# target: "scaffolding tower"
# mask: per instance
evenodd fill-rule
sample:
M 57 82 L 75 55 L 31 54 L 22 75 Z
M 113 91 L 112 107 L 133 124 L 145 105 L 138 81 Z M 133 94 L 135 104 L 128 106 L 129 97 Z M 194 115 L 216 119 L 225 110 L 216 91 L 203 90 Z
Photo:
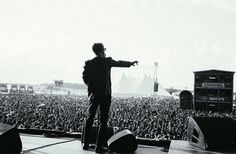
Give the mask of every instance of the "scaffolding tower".
M 157 93 L 158 91 L 158 78 L 157 74 L 158 66 L 158 62 L 154 62 L 154 93 Z

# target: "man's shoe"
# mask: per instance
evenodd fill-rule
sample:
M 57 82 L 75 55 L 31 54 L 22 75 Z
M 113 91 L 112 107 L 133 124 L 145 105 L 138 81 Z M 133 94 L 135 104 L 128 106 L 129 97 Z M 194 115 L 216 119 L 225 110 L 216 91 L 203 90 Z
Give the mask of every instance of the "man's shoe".
M 96 150 L 96 153 L 104 153 L 108 152 L 108 149 L 104 148 L 96 148 L 95 152 Z
M 84 144 L 83 146 L 83 150 L 88 150 L 89 149 L 89 145 L 88 144 Z

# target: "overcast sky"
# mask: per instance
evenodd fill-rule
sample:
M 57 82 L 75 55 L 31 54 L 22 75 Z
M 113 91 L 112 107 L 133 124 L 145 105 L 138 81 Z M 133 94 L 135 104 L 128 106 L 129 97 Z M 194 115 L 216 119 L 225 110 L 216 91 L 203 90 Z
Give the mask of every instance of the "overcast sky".
M 0 0 L 0 50 L 1 54 L 0 59 L 0 82 L 5 83 L 26 83 L 33 84 L 51 82 L 55 79 L 61 79 L 65 82 L 71 82 L 82 83 L 81 73 L 83 72 L 84 61 L 94 57 L 91 47 L 94 42 L 103 42 L 107 49 L 106 54 L 114 59 L 131 60 L 136 60 L 140 61 L 140 66 L 129 69 L 121 69 L 114 68 L 112 71 L 114 83 L 118 80 L 123 72 L 131 76 L 138 78 L 142 78 L 144 74 L 153 75 L 153 65 L 154 61 L 158 61 L 158 77 L 159 81 L 165 88 L 174 87 L 193 89 L 193 71 L 197 71 L 209 69 L 218 69 L 232 71 L 236 71 L 236 0 Z

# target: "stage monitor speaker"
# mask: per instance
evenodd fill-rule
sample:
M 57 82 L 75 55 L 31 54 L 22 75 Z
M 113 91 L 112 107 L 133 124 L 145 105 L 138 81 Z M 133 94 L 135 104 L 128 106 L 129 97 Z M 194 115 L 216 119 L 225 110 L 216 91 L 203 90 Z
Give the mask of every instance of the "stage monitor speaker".
M 17 128 L 13 126 L 6 124 L 0 123 L 0 153 L 9 154 L 20 154 L 22 149 L 22 145 L 21 141 Z
M 91 144 L 96 144 L 97 135 L 98 133 L 99 127 L 92 127 L 89 133 L 88 140 L 90 145 Z M 104 145 L 108 144 L 107 143 L 107 141 L 112 135 L 114 135 L 115 128 L 113 127 L 107 127 L 107 140 L 104 141 L 105 142 Z M 81 142 L 84 143 L 84 130 L 85 132 L 84 128 L 86 127 L 83 127 Z
M 234 119 L 228 118 L 205 117 L 204 117 L 189 117 L 188 127 L 187 134 L 187 138 L 190 144 L 201 148 L 207 150 L 217 150 L 236 149 L 236 122 Z
M 108 141 L 108 146 L 110 150 L 110 151 L 120 153 L 128 153 L 136 151 L 137 147 L 137 142 L 135 137 L 130 131 L 126 129 L 127 130 L 124 130 L 112 136 Z

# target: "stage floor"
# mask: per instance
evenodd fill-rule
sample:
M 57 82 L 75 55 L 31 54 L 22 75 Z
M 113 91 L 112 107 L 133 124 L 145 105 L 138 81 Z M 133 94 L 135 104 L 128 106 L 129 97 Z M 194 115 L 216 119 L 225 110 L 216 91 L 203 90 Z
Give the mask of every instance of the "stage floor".
M 22 143 L 22 150 L 21 154 L 95 154 L 94 150 L 92 149 L 88 151 L 83 150 L 82 148 L 81 141 L 77 139 L 71 138 L 51 138 L 45 137 L 41 135 L 36 135 L 20 134 L 21 139 Z M 172 140 L 170 145 L 169 152 L 166 152 L 162 151 L 162 147 L 153 146 L 139 145 L 138 144 L 138 149 L 133 154 L 184 154 L 227 154 L 225 153 L 232 154 L 236 154 L 236 152 L 219 152 L 209 151 L 203 150 L 197 147 L 189 145 L 190 144 L 186 141 L 176 140 Z
M 81 145 L 81 141 L 77 139 L 65 138 L 51 138 L 45 137 L 38 135 L 34 135 L 20 134 L 21 139 L 23 147 L 22 150 L 21 154 L 95 154 L 94 150 L 87 151 L 83 150 Z M 139 145 L 138 148 L 134 154 L 167 154 L 167 152 L 163 152 L 161 149 L 163 148 L 161 147 L 149 146 Z
M 168 154 L 236 154 L 236 152 L 231 151 L 221 152 L 209 151 L 203 150 L 197 147 L 193 146 L 188 143 L 188 141 L 176 140 L 172 140 L 170 145 L 169 152 Z

